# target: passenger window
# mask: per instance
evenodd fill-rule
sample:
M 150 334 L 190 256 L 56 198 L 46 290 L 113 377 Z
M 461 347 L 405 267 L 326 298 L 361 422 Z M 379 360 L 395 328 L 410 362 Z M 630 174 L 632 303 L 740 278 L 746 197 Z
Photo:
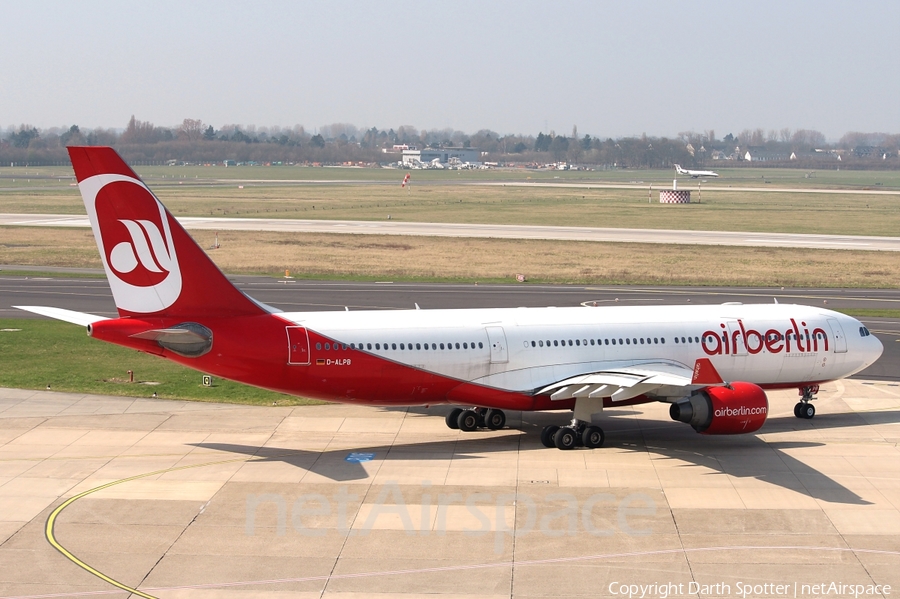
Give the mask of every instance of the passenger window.
M 442 342 L 440 345 L 440 349 L 442 350 L 444 349 L 444 345 Z
M 594 339 L 592 339 L 591 338 L 590 343 L 592 346 L 596 344 L 595 343 Z
M 380 350 L 380 344 L 378 343 L 375 344 L 375 349 L 378 350 Z
M 637 344 L 637 339 L 634 339 L 632 340 L 634 344 Z
M 401 350 L 405 349 L 405 347 L 404 343 L 400 343 L 400 348 Z
M 629 344 L 630 346 L 631 341 L 630 343 L 630 339 L 626 339 L 626 344 Z
M 575 339 L 577 340 L 575 340 L 576 346 L 580 346 L 580 340 Z M 570 343 L 571 345 L 571 342 Z
M 609 345 L 609 340 L 607 339 L 604 340 L 604 345 Z M 615 340 L 613 340 L 613 344 L 615 344 Z
M 568 345 L 571 346 L 573 345 L 573 341 L 571 340 L 572 339 L 568 340 Z
M 465 342 L 463 344 L 463 349 L 468 349 L 468 344 L 469 343 Z M 526 348 L 527 346 L 527 341 L 526 343 Z
M 484 343 L 480 342 L 478 344 L 479 349 L 482 349 L 483 348 L 483 344 Z
M 535 341 L 531 341 L 531 347 L 536 347 L 536 345 Z
M 322 347 L 321 343 L 316 343 L 316 350 L 321 350 L 322 348 Z
M 460 349 L 460 345 L 459 343 L 455 343 L 455 347 L 456 349 Z
M 665 344 L 665 338 L 660 338 L 660 340 L 661 344 Z
M 558 340 L 554 340 L 553 343 L 555 348 L 556 347 L 558 346 Z
M 539 346 L 542 347 L 544 346 L 544 342 L 543 340 L 539 340 L 538 343 Z
M 616 339 L 612 339 L 612 345 L 616 345 Z

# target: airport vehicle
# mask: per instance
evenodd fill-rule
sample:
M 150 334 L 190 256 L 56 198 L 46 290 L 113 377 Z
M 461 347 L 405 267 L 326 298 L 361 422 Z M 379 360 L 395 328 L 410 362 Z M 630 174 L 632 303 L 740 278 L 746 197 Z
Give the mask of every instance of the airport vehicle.
M 706 177 L 718 177 L 719 175 L 712 171 L 691 170 L 682 168 L 680 165 L 676 164 L 675 166 L 677 174 L 682 175 L 688 175 L 693 178 Z
M 705 434 L 749 433 L 761 428 L 769 411 L 765 389 L 798 387 L 803 395 L 794 410 L 797 417 L 812 418 L 816 411 L 811 402 L 821 382 L 848 376 L 872 364 L 882 353 L 882 344 L 855 318 L 817 307 L 781 304 L 697 306 L 598 307 L 308 312 L 283 312 L 253 300 L 233 285 L 111 147 L 70 147 L 69 152 L 119 315 L 112 319 L 50 307 L 20 306 L 25 310 L 88 327 L 89 336 L 167 358 L 199 371 L 280 392 L 343 402 L 377 405 L 457 405 L 446 418 L 449 427 L 467 431 L 505 426 L 505 410 L 573 410 L 571 423 L 543 428 L 541 439 L 546 447 L 601 447 L 605 434 L 592 420 L 606 407 L 658 401 L 670 403 L 670 416 Z

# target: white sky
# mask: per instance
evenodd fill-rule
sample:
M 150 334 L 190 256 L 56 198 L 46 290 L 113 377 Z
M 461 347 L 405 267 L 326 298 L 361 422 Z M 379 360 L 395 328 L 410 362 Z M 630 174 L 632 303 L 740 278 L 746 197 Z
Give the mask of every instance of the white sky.
M 714 129 L 718 137 L 746 129 L 817 128 L 833 141 L 848 131 L 900 132 L 900 57 L 897 40 L 900 1 L 696 1 L 472 2 L 465 0 L 388 2 L 130 1 L 29 2 L 0 0 L 0 125 L 124 127 L 131 115 L 164 127 L 178 124 L 185 118 L 198 118 L 218 128 L 224 124 L 317 128 L 337 121 L 384 129 L 406 125 L 429 129 L 449 127 L 471 133 L 485 127 L 501 133 L 577 132 L 601 137 L 640 134 L 673 136 L 681 131 Z

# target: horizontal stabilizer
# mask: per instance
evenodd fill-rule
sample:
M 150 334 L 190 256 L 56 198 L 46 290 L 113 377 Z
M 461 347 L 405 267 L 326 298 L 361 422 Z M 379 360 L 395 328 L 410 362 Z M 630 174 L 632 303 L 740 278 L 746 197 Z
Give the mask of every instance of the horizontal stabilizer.
M 91 314 L 73 311 L 60 308 L 39 306 L 12 306 L 15 308 L 77 325 L 86 326 L 99 321 L 108 320 L 108 318 Z

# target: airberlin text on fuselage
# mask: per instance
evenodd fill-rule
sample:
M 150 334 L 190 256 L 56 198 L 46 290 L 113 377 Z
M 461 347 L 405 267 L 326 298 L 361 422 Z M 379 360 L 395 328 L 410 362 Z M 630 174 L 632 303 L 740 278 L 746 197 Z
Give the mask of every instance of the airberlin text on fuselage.
M 737 354 L 740 342 L 749 354 L 758 354 L 764 349 L 771 353 L 792 352 L 818 352 L 820 339 L 824 342 L 823 350 L 828 352 L 829 346 L 828 336 L 822 328 L 815 328 L 810 332 L 805 321 L 798 325 L 794 318 L 790 318 L 790 327 L 783 331 L 772 328 L 763 332 L 753 329 L 746 329 L 741 319 L 737 320 L 738 328 L 729 332 L 725 323 L 720 324 L 723 332 L 707 331 L 703 333 L 702 346 L 707 356 Z

